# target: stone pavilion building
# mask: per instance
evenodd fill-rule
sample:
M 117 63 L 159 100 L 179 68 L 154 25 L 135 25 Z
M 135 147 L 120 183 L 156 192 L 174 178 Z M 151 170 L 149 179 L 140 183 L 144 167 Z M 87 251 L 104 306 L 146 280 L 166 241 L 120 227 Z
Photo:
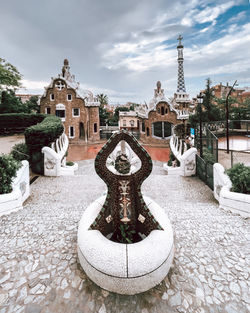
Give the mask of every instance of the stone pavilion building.
M 75 82 L 75 76 L 70 74 L 69 60 L 65 59 L 61 74 L 56 77 L 52 77 L 49 86 L 45 87 L 45 91 L 40 100 L 40 113 L 53 114 L 61 118 L 64 125 L 66 135 L 67 135 L 71 143 L 90 142 L 94 142 L 100 140 L 99 121 L 99 108 L 100 104 L 91 91 L 81 89 L 79 82 Z
M 189 100 L 189 96 L 186 92 L 184 75 L 183 64 L 183 46 L 181 42 L 183 38 L 179 35 L 179 43 L 177 47 L 178 53 L 178 73 L 177 90 L 172 101 L 167 100 L 164 93 L 164 89 L 161 88 L 161 82 L 157 81 L 156 89 L 154 89 L 154 98 L 147 104 L 141 105 L 137 110 L 139 121 L 140 138 L 142 142 L 150 144 L 157 144 L 161 143 L 168 144 L 173 132 L 173 128 L 175 124 L 185 123 L 189 116 L 190 108 L 189 108 L 191 101 Z
M 164 89 L 161 88 L 161 83 L 159 80 L 157 83 L 156 89 L 154 89 L 154 96 L 147 106 L 142 106 L 138 108 L 137 112 L 140 123 L 139 127 L 140 131 L 140 138 L 142 142 L 150 144 L 157 144 L 164 142 L 161 140 L 165 140 L 165 143 L 168 143 L 172 135 L 174 125 L 184 122 L 188 117 L 188 115 L 182 115 L 180 111 L 176 110 L 170 102 L 166 98 L 164 93 Z

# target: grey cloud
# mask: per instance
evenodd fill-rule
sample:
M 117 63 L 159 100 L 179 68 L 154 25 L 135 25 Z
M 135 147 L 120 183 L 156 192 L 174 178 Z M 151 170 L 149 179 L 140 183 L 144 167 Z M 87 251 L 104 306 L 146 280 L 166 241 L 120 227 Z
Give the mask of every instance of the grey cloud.
M 198 4 L 209 3 L 213 1 L 183 0 L 174 1 L 166 0 L 128 0 L 124 1 L 112 0 L 74 0 L 70 1 L 48 0 L 39 1 L 29 0 L 11 0 L 2 1 L 0 11 L 0 31 L 1 55 L 16 66 L 27 80 L 38 81 L 50 81 L 50 77 L 60 72 L 64 57 L 69 59 L 72 73 L 76 75 L 76 79 L 85 84 L 92 86 L 96 86 L 96 90 L 114 90 L 109 97 L 115 99 L 130 100 L 141 101 L 148 100 L 152 97 L 153 89 L 157 80 L 164 81 L 168 96 L 175 90 L 177 75 L 177 65 L 176 58 L 172 65 L 165 67 L 162 63 L 142 73 L 135 73 L 124 66 L 113 71 L 104 66 L 103 57 L 115 44 L 123 42 L 136 43 L 146 39 L 163 37 L 167 39 L 175 39 L 176 34 L 180 33 L 190 35 L 194 30 L 180 24 L 180 19 Z M 189 65 L 184 63 L 185 73 L 191 73 L 195 64 Z M 184 40 L 184 44 L 188 46 L 188 42 Z M 112 62 L 117 62 L 116 56 Z M 222 4 L 226 1 L 218 1 Z

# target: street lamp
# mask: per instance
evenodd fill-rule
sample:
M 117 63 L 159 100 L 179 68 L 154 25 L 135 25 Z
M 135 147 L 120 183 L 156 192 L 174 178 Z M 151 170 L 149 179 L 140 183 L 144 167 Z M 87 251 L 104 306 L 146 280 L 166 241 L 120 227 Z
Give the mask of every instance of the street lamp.
M 197 100 L 199 105 L 200 121 L 200 155 L 201 159 L 203 157 L 203 153 L 202 138 L 202 108 L 203 98 L 203 94 L 201 93 L 197 96 Z
M 234 87 L 237 83 L 237 80 L 236 80 L 233 85 L 230 89 L 227 95 L 226 100 L 226 132 L 227 148 L 227 154 L 229 154 L 229 109 L 228 100 L 231 93 Z

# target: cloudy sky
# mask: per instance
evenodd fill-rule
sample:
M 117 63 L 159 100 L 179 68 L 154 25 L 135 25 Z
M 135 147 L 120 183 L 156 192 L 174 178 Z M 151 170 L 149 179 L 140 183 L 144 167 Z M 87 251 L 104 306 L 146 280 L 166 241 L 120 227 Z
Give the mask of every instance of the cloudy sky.
M 192 96 L 196 95 L 200 89 L 204 88 L 206 78 L 210 77 L 214 84 L 238 81 L 240 86 L 250 86 L 250 7 L 249 0 L 141 0 L 44 0 L 40 1 L 28 0 L 2 0 L 0 7 L 0 56 L 15 65 L 23 76 L 23 84 L 26 88 L 22 93 L 42 93 L 44 87 L 50 82 L 50 78 L 60 73 L 64 57 L 69 59 L 71 70 L 83 87 L 89 89 L 95 93 L 106 93 L 112 103 L 124 103 L 128 101 L 147 102 L 152 98 L 156 82 L 161 81 L 167 97 L 172 97 L 177 85 L 177 36 L 182 33 L 184 48 L 184 69 L 187 92 Z

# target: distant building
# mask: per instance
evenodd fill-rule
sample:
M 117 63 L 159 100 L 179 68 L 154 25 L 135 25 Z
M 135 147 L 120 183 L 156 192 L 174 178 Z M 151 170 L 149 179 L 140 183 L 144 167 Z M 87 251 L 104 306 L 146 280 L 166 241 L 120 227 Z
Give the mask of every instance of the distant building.
M 45 91 L 40 100 L 40 113 L 53 114 L 61 118 L 64 125 L 66 135 L 69 137 L 70 142 L 80 142 L 78 141 L 86 142 L 90 141 L 93 142 L 100 139 L 99 126 L 99 108 L 100 104 L 91 91 L 81 89 L 78 82 L 75 81 L 75 76 L 70 74 L 69 60 L 65 59 L 62 69 L 62 73 L 57 76 L 59 77 L 52 77 L 49 86 L 45 87 Z
M 138 116 L 139 120 L 140 139 L 146 143 L 162 143 L 162 140 L 165 140 L 164 144 L 168 144 L 173 132 L 174 125 L 184 123 L 189 117 L 190 113 L 194 108 L 186 91 L 183 64 L 184 60 L 183 55 L 183 49 L 184 47 L 181 42 L 183 38 L 179 36 L 179 43 L 177 47 L 178 53 L 178 71 L 177 90 L 172 100 L 167 100 L 164 93 L 164 89 L 161 88 L 161 82 L 158 81 L 154 90 L 154 97 L 148 104 L 144 104 L 139 106 L 135 106 L 135 110 Z
M 225 99 L 232 86 L 227 85 L 223 85 L 222 83 L 219 84 L 211 87 L 213 94 L 216 98 Z M 242 93 L 244 93 L 245 90 L 243 89 L 236 89 L 236 88 L 231 92 L 230 96 L 237 99 L 238 100 L 240 100 Z
M 148 104 L 142 105 L 135 109 L 139 119 L 139 123 L 140 137 L 141 141 L 152 144 L 153 143 L 162 143 L 162 140 L 164 140 L 167 145 L 172 135 L 174 125 L 179 124 L 184 122 L 188 119 L 189 115 L 186 111 L 178 110 L 173 107 L 172 103 L 165 98 L 164 91 L 161 87 L 161 84 L 158 80 L 156 88 L 154 91 L 154 96 L 152 100 Z
M 231 98 L 235 98 L 237 102 L 231 105 L 238 108 L 247 98 L 250 98 L 250 92 L 249 87 L 245 87 L 241 88 L 234 88 L 231 93 L 230 96 Z M 227 99 L 226 98 L 232 86 L 228 85 L 224 85 L 221 83 L 214 86 L 211 86 L 212 93 L 215 98 L 223 99 Z M 201 93 L 204 93 L 205 91 L 206 90 L 201 90 Z
M 138 131 L 139 129 L 139 120 L 136 112 L 134 111 L 119 111 L 119 129 L 123 129 L 131 131 Z
M 17 95 L 15 96 L 20 98 L 22 103 L 24 103 L 28 101 L 29 101 L 32 96 L 37 96 L 39 99 L 41 96 L 42 95 L 28 94 L 15 94 Z

